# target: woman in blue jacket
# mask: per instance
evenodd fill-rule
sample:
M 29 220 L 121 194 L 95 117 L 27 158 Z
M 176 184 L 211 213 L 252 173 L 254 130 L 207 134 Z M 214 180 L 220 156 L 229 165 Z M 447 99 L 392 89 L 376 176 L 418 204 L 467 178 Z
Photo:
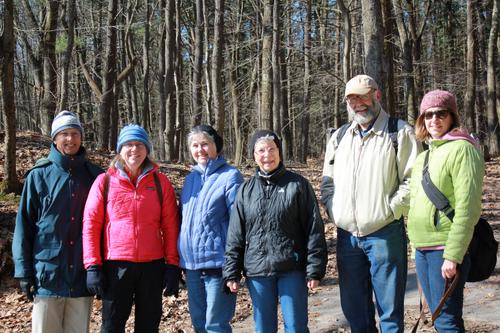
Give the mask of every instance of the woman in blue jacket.
M 230 320 L 233 316 L 236 303 L 236 295 L 229 292 L 225 293 L 222 278 L 222 269 L 229 218 L 239 185 L 243 182 L 243 177 L 237 169 L 229 165 L 220 154 L 223 146 L 223 140 L 211 126 L 205 125 L 200 125 L 193 128 L 188 136 L 188 145 L 193 158 L 196 163 L 191 173 L 186 177 L 181 196 L 182 221 L 178 244 L 178 250 L 180 257 L 180 265 L 185 271 L 188 294 L 189 309 L 192 323 L 196 332 L 231 332 Z

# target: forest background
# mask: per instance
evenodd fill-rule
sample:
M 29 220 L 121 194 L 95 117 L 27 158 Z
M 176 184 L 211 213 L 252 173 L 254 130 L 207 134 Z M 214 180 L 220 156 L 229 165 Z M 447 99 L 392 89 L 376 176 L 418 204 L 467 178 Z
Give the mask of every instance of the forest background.
M 387 112 L 413 124 L 418 114 L 418 105 L 424 93 L 437 88 L 449 90 L 457 95 L 462 123 L 484 143 L 486 155 L 499 155 L 500 72 L 498 50 L 500 46 L 499 23 L 499 0 L 436 1 L 428 0 L 235 0 L 231 1 L 217 0 L 0 0 L 1 36 L 0 59 L 2 96 L 0 122 L 5 134 L 5 164 L 1 190 L 5 192 L 19 191 L 19 177 L 16 173 L 16 131 L 33 131 L 48 135 L 53 117 L 58 111 L 67 109 L 78 114 L 84 124 L 86 147 L 103 151 L 113 150 L 119 129 L 129 123 L 137 123 L 146 128 L 152 138 L 155 158 L 164 161 L 182 162 L 189 159 L 185 143 L 186 134 L 192 126 L 201 123 L 210 123 L 224 136 L 226 156 L 238 166 L 245 162 L 247 137 L 256 128 L 271 128 L 283 138 L 285 159 L 303 163 L 310 157 L 322 157 L 328 128 L 338 128 L 347 118 L 343 96 L 345 82 L 355 74 L 365 73 L 375 78 L 383 91 L 382 104 Z

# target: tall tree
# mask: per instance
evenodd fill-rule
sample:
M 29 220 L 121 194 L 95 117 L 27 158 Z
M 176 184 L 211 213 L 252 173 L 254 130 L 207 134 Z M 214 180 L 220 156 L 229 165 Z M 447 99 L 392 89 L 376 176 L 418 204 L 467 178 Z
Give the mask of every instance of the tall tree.
M 263 0 L 262 33 L 262 52 L 261 57 L 262 61 L 261 74 L 261 81 L 260 122 L 259 126 L 263 128 L 272 129 L 273 122 L 272 117 L 272 73 L 272 50 L 273 28 L 272 22 L 273 4 L 273 0 Z
M 493 0 L 493 4 L 491 26 L 488 44 L 487 63 L 487 132 L 490 154 L 496 156 L 500 154 L 500 136 L 499 121 L 496 109 L 497 96 L 496 95 L 496 86 L 499 82 L 496 82 L 496 74 L 498 58 L 498 51 L 496 47 L 496 43 L 500 38 L 498 34 L 499 28 L 499 20 L 500 0 Z
M 470 131 L 475 132 L 474 111 L 476 91 L 475 89 L 476 83 L 477 49 L 477 45 L 475 33 L 475 21 L 474 19 L 475 15 L 474 4 L 475 0 L 467 0 L 467 40 L 466 63 L 466 88 L 464 100 L 464 107 L 466 128 Z
M 14 68 L 15 38 L 14 33 L 14 7 L 13 0 L 4 0 L 4 6 L 3 33 L 0 37 L 0 61 L 1 65 L 0 69 L 3 107 L 4 115 L 4 129 L 5 133 L 4 146 L 4 152 L 5 160 L 3 168 L 4 175 L 4 179 L 0 187 L 0 192 L 7 193 L 15 192 L 20 194 L 20 184 L 17 178 L 16 169 L 16 128 L 15 105 Z
M 365 73 L 369 75 L 379 84 L 382 91 L 383 91 L 384 74 L 383 71 L 384 29 L 382 19 L 382 13 L 380 0 L 361 0 L 362 9 L 363 31 L 364 43 L 365 65 Z
M 61 77 L 59 110 L 64 110 L 69 108 L 68 102 L 69 76 L 69 72 L 73 53 L 74 43 L 74 39 L 75 13 L 75 0 L 67 0 L 65 11 L 65 17 L 64 24 L 66 31 L 67 40 L 66 49 L 64 52 L 61 69 L 62 71 Z
M 195 20 L 193 40 L 193 52 L 192 85 L 192 101 L 193 125 L 200 124 L 202 115 L 202 73 L 203 37 L 202 30 L 204 29 L 203 20 L 203 7 L 202 0 L 195 0 Z
M 311 0 L 305 0 L 304 39 L 304 67 L 303 90 L 303 100 L 300 131 L 300 138 L 299 153 L 297 157 L 300 162 L 305 163 L 308 155 L 309 137 L 310 107 L 310 95 L 311 73 L 311 31 L 312 9 Z
M 223 89 L 223 74 L 222 67 L 223 63 L 224 35 L 224 10 L 225 12 L 224 0 L 215 0 L 214 32 L 213 40 L 212 59 L 212 82 L 213 94 L 214 108 L 216 123 L 216 127 L 219 134 L 223 137 L 225 125 L 225 109 Z
M 163 78 L 166 98 L 165 119 L 165 123 L 162 129 L 164 132 L 165 159 L 168 161 L 175 159 L 174 154 L 174 142 L 176 113 L 176 105 L 174 77 L 174 65 L 176 56 L 175 13 L 175 0 L 166 0 L 165 17 L 166 34 L 165 49 L 165 75 Z
M 407 14 L 404 9 L 404 7 L 400 0 L 392 0 L 397 28 L 398 29 L 402 58 L 402 69 L 404 77 L 404 91 L 407 108 L 407 119 L 410 124 L 413 124 L 417 118 L 418 114 L 416 106 L 415 91 L 413 76 L 412 41 L 408 29 L 408 25 L 404 19 L 407 18 Z
M 273 24 L 272 51 L 271 50 L 272 56 L 271 60 L 272 62 L 272 85 L 273 95 L 272 102 L 273 100 L 272 113 L 273 126 L 272 130 L 279 134 L 283 126 L 281 116 L 282 102 L 281 95 L 282 92 L 281 83 L 280 49 L 281 40 L 280 13 L 280 1 L 274 1 L 272 18 Z
M 117 48 L 117 10 L 118 0 L 108 0 L 106 33 L 105 60 L 102 84 L 102 93 L 101 102 L 99 108 L 99 119 L 100 125 L 98 139 L 98 147 L 101 149 L 110 150 L 110 136 L 111 114 L 113 112 L 118 112 L 114 108 L 114 88 L 117 76 L 116 68 Z
M 57 31 L 57 22 L 59 6 L 59 0 L 46 0 L 46 14 L 44 20 L 43 31 L 43 35 L 41 43 L 41 50 L 43 61 L 43 91 L 41 115 L 41 127 L 42 133 L 49 135 L 51 131 L 51 125 L 56 109 L 57 83 L 56 43 Z

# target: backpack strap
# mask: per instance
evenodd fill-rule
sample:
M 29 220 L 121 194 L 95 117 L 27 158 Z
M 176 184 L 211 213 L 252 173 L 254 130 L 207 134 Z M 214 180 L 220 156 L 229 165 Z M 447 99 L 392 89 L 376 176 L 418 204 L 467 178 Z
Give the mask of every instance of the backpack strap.
M 398 150 L 398 142 L 397 138 L 398 136 L 398 118 L 390 117 L 389 116 L 388 125 L 388 133 L 392 142 L 395 151 L 395 155 L 397 156 Z
M 157 172 L 155 172 L 153 173 L 156 189 L 156 190 L 159 200 L 161 208 L 162 207 L 163 201 L 163 194 L 161 185 L 159 177 Z
M 346 134 L 347 130 L 351 124 L 352 123 L 346 123 L 339 128 L 338 133 L 336 139 L 336 146 L 338 147 L 344 135 Z

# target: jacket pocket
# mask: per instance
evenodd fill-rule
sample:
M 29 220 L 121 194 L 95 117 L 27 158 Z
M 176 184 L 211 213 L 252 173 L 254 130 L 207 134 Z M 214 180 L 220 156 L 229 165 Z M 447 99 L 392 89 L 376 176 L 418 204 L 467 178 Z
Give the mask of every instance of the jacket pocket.
M 35 267 L 36 269 L 36 276 L 38 281 L 38 285 L 43 288 L 48 289 L 53 289 L 58 287 L 58 281 L 57 277 L 59 273 L 60 268 L 60 264 L 58 259 L 57 259 L 61 251 L 61 248 L 50 248 L 48 249 L 43 249 L 36 253 L 34 257 L 36 261 Z

